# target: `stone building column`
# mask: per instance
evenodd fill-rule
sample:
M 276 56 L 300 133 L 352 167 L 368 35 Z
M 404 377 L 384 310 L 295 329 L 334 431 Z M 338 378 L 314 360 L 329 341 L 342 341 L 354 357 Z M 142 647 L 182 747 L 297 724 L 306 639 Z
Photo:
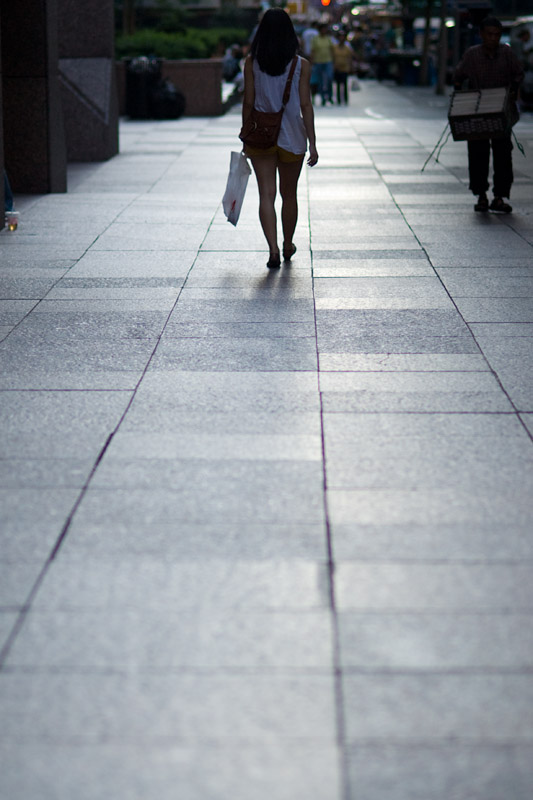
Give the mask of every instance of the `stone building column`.
M 58 0 L 59 25 L 59 74 L 64 117 L 68 161 L 99 161 L 108 159 L 118 152 L 118 104 L 114 52 L 114 0 Z
M 66 192 L 66 152 L 63 120 L 58 78 L 57 19 L 57 0 L 0 0 L 1 30 L 3 124 L 4 140 L 4 158 L 13 191 L 18 193 Z
M 2 92 L 2 65 L 1 42 L 1 14 L 0 16 L 0 175 L 3 181 L 4 162 L 3 131 L 3 115 Z M 5 209 L 3 182 L 0 185 L 0 230 L 4 227 Z

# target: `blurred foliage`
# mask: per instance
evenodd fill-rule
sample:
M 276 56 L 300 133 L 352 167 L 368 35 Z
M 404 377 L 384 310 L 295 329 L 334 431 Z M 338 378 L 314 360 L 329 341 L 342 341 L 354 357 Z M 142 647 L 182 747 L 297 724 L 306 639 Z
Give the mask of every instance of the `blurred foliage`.
M 188 28 L 181 32 L 169 32 L 153 29 L 142 29 L 129 36 L 119 35 L 116 39 L 115 47 L 117 58 L 141 56 L 154 56 L 167 59 L 183 59 L 208 58 L 220 52 L 221 46 L 228 46 L 234 43 L 243 44 L 247 42 L 250 32 L 244 28 L 210 28 L 206 29 Z

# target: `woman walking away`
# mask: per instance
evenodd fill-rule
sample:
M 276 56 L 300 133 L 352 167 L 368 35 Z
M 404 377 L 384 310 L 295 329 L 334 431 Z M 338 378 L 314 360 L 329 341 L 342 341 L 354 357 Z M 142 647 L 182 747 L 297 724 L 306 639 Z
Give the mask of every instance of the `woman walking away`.
M 251 52 L 245 61 L 244 76 L 243 125 L 254 108 L 263 112 L 278 112 L 282 106 L 283 95 L 293 60 L 297 57 L 289 98 L 283 114 L 280 133 L 276 145 L 267 149 L 262 149 L 245 146 L 245 153 L 251 160 L 258 184 L 260 200 L 259 207 L 259 218 L 270 252 L 267 268 L 279 268 L 281 264 L 280 252 L 277 241 L 277 221 L 275 207 L 278 171 L 280 192 L 282 200 L 283 258 L 288 262 L 296 250 L 293 240 L 298 215 L 297 186 L 309 139 L 308 166 L 314 166 L 318 160 L 315 138 L 313 106 L 310 91 L 310 63 L 297 55 L 298 41 L 291 19 L 285 11 L 279 8 L 266 10 L 251 46 Z

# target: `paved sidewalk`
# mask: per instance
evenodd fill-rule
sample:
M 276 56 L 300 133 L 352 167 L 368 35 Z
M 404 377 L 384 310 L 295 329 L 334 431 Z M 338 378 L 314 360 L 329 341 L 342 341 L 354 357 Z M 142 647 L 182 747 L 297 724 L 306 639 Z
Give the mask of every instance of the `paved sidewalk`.
M 220 204 L 239 121 L 237 108 L 223 118 L 122 124 L 120 156 L 107 163 L 72 166 L 68 195 L 20 198 L 20 230 L 0 235 L 1 492 L 0 535 L 0 795 L 3 800 L 528 800 L 533 796 L 533 542 L 531 516 L 533 444 L 533 115 L 525 115 L 516 131 L 529 156 L 515 155 L 514 215 L 475 214 L 466 176 L 466 145 L 448 142 L 439 162 L 420 170 L 444 127 L 446 102 L 426 91 L 364 84 L 347 109 L 317 108 L 319 166 L 302 176 L 296 254 L 292 266 L 268 273 L 253 180 L 236 230 L 225 221 Z

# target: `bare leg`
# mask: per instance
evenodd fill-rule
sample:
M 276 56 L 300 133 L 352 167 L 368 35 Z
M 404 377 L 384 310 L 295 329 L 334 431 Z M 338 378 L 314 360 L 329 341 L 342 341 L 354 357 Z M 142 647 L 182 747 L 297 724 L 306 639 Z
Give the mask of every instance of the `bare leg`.
M 259 216 L 261 225 L 268 244 L 271 256 L 279 255 L 279 248 L 277 242 L 277 222 L 275 206 L 277 175 L 276 171 L 278 159 L 276 155 L 266 155 L 264 156 L 252 156 L 251 160 L 256 175 L 260 197 L 259 208 Z
M 283 249 L 289 251 L 291 247 L 298 216 L 297 193 L 297 186 L 302 167 L 304 155 L 298 162 L 284 163 L 279 162 L 278 167 L 280 178 L 280 191 L 282 198 L 282 223 L 284 244 Z

